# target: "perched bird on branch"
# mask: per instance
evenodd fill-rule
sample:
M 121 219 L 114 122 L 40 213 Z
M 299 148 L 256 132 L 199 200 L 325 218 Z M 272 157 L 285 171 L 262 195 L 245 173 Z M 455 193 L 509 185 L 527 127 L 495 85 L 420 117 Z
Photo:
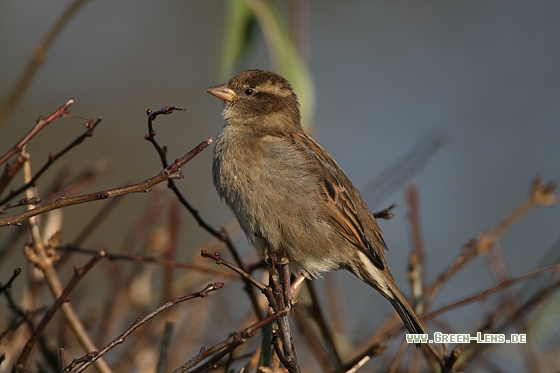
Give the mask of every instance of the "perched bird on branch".
M 340 269 L 347 269 L 390 301 L 411 334 L 425 334 L 419 320 L 396 285 L 385 260 L 386 245 L 379 227 L 361 195 L 327 151 L 306 134 L 301 126 L 298 100 L 288 81 L 273 71 L 249 70 L 234 77 L 226 84 L 210 87 L 207 92 L 226 102 L 222 113 L 225 124 L 216 142 L 213 161 L 213 182 L 220 196 L 233 211 L 252 245 L 262 252 L 268 250 L 281 253 L 288 258 L 291 270 L 311 278 L 322 272 Z

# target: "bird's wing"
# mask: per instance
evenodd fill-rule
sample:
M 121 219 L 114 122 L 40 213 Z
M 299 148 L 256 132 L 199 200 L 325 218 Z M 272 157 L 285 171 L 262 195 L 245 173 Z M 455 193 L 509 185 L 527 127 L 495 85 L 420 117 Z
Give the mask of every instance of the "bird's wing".
M 321 163 L 320 169 L 323 173 L 323 194 L 327 200 L 328 222 L 333 227 L 352 244 L 364 252 L 371 260 L 377 268 L 384 271 L 385 265 L 366 237 L 365 232 L 356 207 L 347 189 L 344 185 L 342 179 L 347 180 L 342 171 L 331 156 L 318 144 L 313 139 L 303 132 L 299 132 L 292 135 L 294 142 L 311 154 L 314 160 Z M 380 238 L 381 244 L 385 246 L 382 236 Z

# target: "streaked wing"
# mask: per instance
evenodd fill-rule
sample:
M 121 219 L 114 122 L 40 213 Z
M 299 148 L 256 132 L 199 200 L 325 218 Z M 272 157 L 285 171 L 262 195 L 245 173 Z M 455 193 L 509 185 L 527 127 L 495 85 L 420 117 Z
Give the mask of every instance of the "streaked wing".
M 337 173 L 343 174 L 339 167 L 329 154 L 318 144 L 304 132 L 292 134 L 294 142 L 301 144 L 304 149 L 311 153 L 316 161 L 322 163 L 320 169 L 323 173 L 323 187 L 324 195 L 327 200 L 328 215 L 327 222 L 352 244 L 361 250 L 371 259 L 375 266 L 381 270 L 385 269 L 384 264 L 366 238 L 364 229 L 357 212 L 356 207 L 350 195 L 337 175 Z M 384 247 L 383 238 L 381 242 Z

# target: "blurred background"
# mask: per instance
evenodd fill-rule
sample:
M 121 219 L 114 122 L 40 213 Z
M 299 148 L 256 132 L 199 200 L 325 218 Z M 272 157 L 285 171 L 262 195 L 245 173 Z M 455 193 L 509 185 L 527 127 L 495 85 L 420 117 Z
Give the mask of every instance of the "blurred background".
M 424 243 L 427 257 L 425 278 L 430 282 L 451 264 L 467 241 L 496 226 L 528 197 L 532 179 L 538 176 L 547 181 L 557 181 L 560 174 L 560 3 L 549 1 L 525 2 L 397 2 L 279 1 L 271 3 L 276 15 L 293 39 L 301 59 L 278 58 L 258 23 L 240 31 L 232 21 L 232 2 L 208 1 L 124 2 L 88 1 L 75 13 L 53 43 L 23 98 L 1 115 L 0 144 L 4 153 L 31 128 L 39 116 L 49 114 L 73 97 L 72 113 L 91 118 L 104 117 L 92 136 L 53 166 L 43 178 L 47 185 L 67 166 L 75 173 L 102 159 L 107 162 L 107 171 L 80 193 L 102 190 L 145 179 L 159 172 L 162 166 L 152 146 L 142 138 L 147 132 L 146 109 L 174 105 L 188 110 L 155 120 L 158 141 L 168 147 L 170 161 L 181 156 L 207 137 L 216 137 L 222 127 L 221 102 L 205 92 L 206 87 L 227 81 L 232 75 L 249 68 L 275 69 L 290 79 L 303 102 L 307 125 L 314 138 L 329 151 L 375 211 L 396 203 L 395 218 L 380 223 L 390 250 L 386 257 L 399 287 L 410 295 L 406 271 L 411 246 L 404 187 L 411 180 L 419 189 Z M 3 102 L 21 77 L 33 51 L 71 2 L 67 1 L 1 1 L 0 6 L 0 97 Z M 557 261 L 560 253 L 560 207 L 534 210 L 499 238 L 511 277 Z M 177 181 L 179 187 L 212 226 L 231 224 L 232 214 L 217 196 L 211 181 L 211 149 L 205 150 L 183 168 L 184 179 Z M 348 327 L 356 340 L 364 340 L 374 329 L 378 317 L 385 318 L 392 313 L 389 303 L 345 272 L 325 276 L 339 280 L 348 306 Z M 89 248 L 118 251 L 151 195 L 129 195 L 83 245 Z M 34 170 L 83 131 L 80 119 L 61 118 L 52 123 L 28 144 Z M 435 302 L 436 306 L 473 293 L 495 282 L 485 257 L 478 258 L 446 285 Z M 179 260 L 208 264 L 198 255 L 199 247 L 212 239 L 183 209 L 177 256 Z M 406 167 L 384 193 L 370 184 L 409 153 L 435 141 L 443 143 L 422 165 Z M 443 316 L 460 333 L 470 333 L 480 326 L 480 317 L 500 300 L 489 299 Z M 103 205 L 102 201 L 63 209 L 63 242 L 70 242 Z M 24 255 L 17 251 L 0 265 L 0 281 L 6 282 L 15 266 L 25 267 Z M 559 338 L 558 315 L 546 318 L 547 338 Z M 233 233 L 239 251 L 256 259 L 241 232 Z M 516 366 L 515 349 L 509 346 L 501 350 L 510 369 Z M 233 329 L 225 323 L 215 341 L 220 340 Z M 162 199 L 173 200 L 171 192 L 161 185 Z M 15 228 L 0 228 L 1 241 Z M 75 256 L 72 264 L 82 264 L 87 258 Z M 245 306 L 231 301 L 231 306 L 243 312 Z M 325 280 L 316 280 L 322 290 Z

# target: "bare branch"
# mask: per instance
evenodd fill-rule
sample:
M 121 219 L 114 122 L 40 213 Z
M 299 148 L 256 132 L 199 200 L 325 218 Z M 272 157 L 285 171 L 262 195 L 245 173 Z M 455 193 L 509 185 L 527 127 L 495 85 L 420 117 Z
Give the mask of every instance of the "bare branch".
M 70 99 L 69 101 L 51 114 L 46 118 L 40 117 L 34 127 L 8 151 L 4 155 L 0 157 L 0 164 L 2 164 L 8 160 L 12 156 L 22 151 L 24 145 L 39 132 L 50 123 L 57 118 L 66 114 L 69 107 L 74 103 L 74 99 Z
M 543 185 L 540 179 L 536 178 L 532 184 L 531 193 L 528 199 L 524 202 L 512 213 L 503 220 L 495 229 L 488 233 L 481 234 L 479 238 L 472 240 L 464 246 L 460 254 L 452 265 L 445 270 L 427 289 L 425 303 L 425 310 L 429 308 L 445 282 L 478 255 L 485 252 L 506 229 L 510 227 L 519 219 L 533 208 L 537 206 L 549 206 L 558 202 L 558 197 L 554 192 L 555 186 L 552 182 Z
M 5 168 L 3 173 L 0 179 L 0 195 L 4 191 L 11 181 L 18 173 L 21 169 L 24 163 L 28 159 L 20 154 L 14 161 L 10 161 L 6 162 Z
M 24 372 L 27 370 L 26 365 L 27 360 L 32 349 L 44 329 L 56 312 L 62 305 L 64 303 L 68 301 L 68 296 L 78 283 L 93 266 L 103 258 L 104 255 L 102 251 L 101 253 L 93 257 L 86 265 L 81 268 L 79 267 L 75 267 L 75 272 L 73 277 L 57 299 L 54 304 L 44 317 L 25 345 L 14 367 L 14 372 Z
M 123 195 L 132 193 L 149 192 L 153 186 L 166 180 L 181 178 L 181 167 L 191 159 L 212 143 L 212 139 L 208 138 L 184 156 L 176 160 L 169 166 L 164 169 L 157 175 L 142 182 L 128 186 L 116 188 L 80 196 L 68 198 L 60 198 L 48 204 L 29 210 L 25 212 L 8 218 L 0 219 L 0 226 L 16 225 L 31 217 L 43 214 L 46 212 L 68 206 Z
M 220 351 L 224 350 L 195 370 L 191 371 L 191 373 L 204 371 L 211 367 L 215 366 L 216 362 L 228 353 L 244 342 L 249 338 L 253 336 L 254 332 L 271 322 L 287 314 L 291 310 L 289 307 L 279 312 L 274 313 L 248 327 L 240 332 L 234 334 L 227 339 L 215 345 L 208 349 L 202 348 L 197 356 L 187 362 L 172 372 L 173 373 L 183 373 L 195 366 L 211 355 Z
M 136 320 L 136 322 L 118 337 L 101 350 L 92 352 L 82 357 L 71 362 L 63 371 L 66 372 L 71 372 L 79 364 L 84 363 L 73 372 L 77 373 L 82 372 L 98 359 L 118 345 L 124 343 L 125 339 L 133 332 L 142 325 L 149 320 L 165 310 L 179 303 L 196 298 L 205 298 L 212 292 L 221 289 L 224 285 L 223 283 L 217 282 L 208 285 L 201 291 L 181 297 L 175 298 L 163 305 L 141 319 Z
M 93 131 L 98 124 L 102 121 L 102 118 L 99 118 L 95 121 L 88 119 L 86 122 L 86 131 L 79 136 L 64 148 L 57 153 L 53 154 L 50 154 L 47 161 L 35 175 L 26 183 L 17 189 L 11 192 L 4 198 L 0 201 L 0 205 L 8 201 L 16 196 L 31 186 L 35 185 L 38 179 L 49 169 L 51 165 L 59 159 L 65 154 L 73 148 L 80 144 L 87 138 L 93 136 Z
M 21 199 L 18 201 L 6 204 L 2 207 L 0 209 L 0 214 L 6 214 L 8 209 L 20 206 L 29 205 L 35 205 L 41 202 L 41 199 L 37 197 L 32 197 L 30 198 L 25 198 Z
M 166 371 L 169 347 L 171 341 L 171 337 L 173 332 L 174 324 L 168 321 L 165 324 L 162 341 L 161 344 L 159 357 L 157 366 L 156 373 L 165 373 Z
M 358 371 L 366 363 L 374 356 L 380 355 L 385 349 L 385 345 L 381 343 L 382 344 L 375 344 L 372 345 L 362 354 L 352 360 L 335 372 L 340 373 L 354 373 Z
M 201 250 L 201 256 L 205 258 L 209 258 L 215 260 L 217 264 L 223 265 L 231 269 L 238 274 L 262 291 L 265 295 L 269 290 L 267 290 L 268 286 L 258 280 L 249 274 L 233 264 L 222 258 L 218 252 L 213 254 L 209 253 L 205 250 Z
M 239 278 L 235 274 L 210 268 L 210 267 L 187 263 L 151 256 L 145 256 L 129 254 L 113 253 L 103 250 L 107 259 L 111 261 L 115 261 L 119 260 L 128 261 L 139 263 L 153 263 L 169 268 L 180 268 L 197 271 L 203 273 L 232 278 Z M 100 251 L 78 247 L 72 243 L 67 245 L 57 247 L 57 250 L 80 253 L 91 254 L 97 253 Z
M 541 268 L 498 283 L 486 289 L 475 294 L 453 302 L 447 305 L 442 306 L 437 309 L 423 315 L 423 319 L 429 319 L 448 311 L 476 301 L 481 301 L 486 299 L 491 294 L 523 281 L 524 281 L 541 276 L 547 273 L 560 270 L 560 263 Z
M 393 202 L 390 206 L 384 209 L 377 212 L 371 214 L 377 219 L 383 219 L 388 220 L 393 219 L 394 215 L 392 211 L 397 205 Z
M 0 294 L 6 290 L 6 289 L 10 289 L 12 286 L 13 281 L 21 274 L 21 268 L 17 267 L 19 268 L 14 269 L 13 273 L 11 277 L 5 285 L 0 285 Z

